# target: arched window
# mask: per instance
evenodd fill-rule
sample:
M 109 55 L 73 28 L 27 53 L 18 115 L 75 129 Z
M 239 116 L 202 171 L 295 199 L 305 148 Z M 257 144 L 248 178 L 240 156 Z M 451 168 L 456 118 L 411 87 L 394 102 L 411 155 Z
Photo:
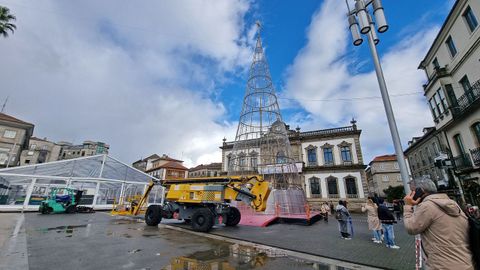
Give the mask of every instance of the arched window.
M 358 192 L 357 188 L 356 179 L 353 177 L 349 176 L 345 178 L 345 183 L 346 193 L 348 198 L 358 198 Z
M 324 161 L 325 165 L 333 165 L 334 161 L 333 156 L 333 150 L 330 146 L 329 148 L 323 148 L 324 156 Z
M 338 187 L 337 182 L 337 178 L 331 176 L 327 178 L 328 198 L 339 198 Z
M 311 149 L 307 149 L 308 163 L 308 165 L 313 166 L 317 165 L 317 159 L 316 148 L 309 148 Z
M 309 180 L 310 184 L 310 188 L 311 198 L 317 198 L 321 197 L 320 179 L 316 177 L 311 177 Z

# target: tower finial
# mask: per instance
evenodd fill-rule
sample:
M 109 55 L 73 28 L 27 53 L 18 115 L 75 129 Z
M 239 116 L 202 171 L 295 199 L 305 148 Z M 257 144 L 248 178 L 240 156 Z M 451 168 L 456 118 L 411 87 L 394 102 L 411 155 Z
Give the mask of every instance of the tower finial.
M 257 38 L 260 38 L 260 34 L 262 27 L 262 25 L 260 21 L 258 19 L 255 23 L 257 27 Z

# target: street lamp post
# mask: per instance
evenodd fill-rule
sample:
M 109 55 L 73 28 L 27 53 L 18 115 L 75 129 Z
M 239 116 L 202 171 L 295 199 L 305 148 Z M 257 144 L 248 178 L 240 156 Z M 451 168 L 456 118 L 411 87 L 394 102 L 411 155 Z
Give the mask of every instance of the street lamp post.
M 380 0 L 355 0 L 355 7 L 352 11 L 348 4 L 348 0 L 346 0 L 348 11 L 349 28 L 352 35 L 354 45 L 358 46 L 363 43 L 362 34 L 366 35 L 368 40 L 369 46 L 372 56 L 379 86 L 391 134 L 400 171 L 406 195 L 410 193 L 410 189 L 408 184 L 409 178 L 407 167 L 404 156 L 400 138 L 387 89 L 376 46 L 379 42 L 379 40 L 375 28 L 375 24 L 379 33 L 382 33 L 388 30 L 388 25 L 384 14 L 383 7 Z M 373 15 L 375 18 L 375 23 L 369 13 L 368 9 L 371 4 L 373 8 Z

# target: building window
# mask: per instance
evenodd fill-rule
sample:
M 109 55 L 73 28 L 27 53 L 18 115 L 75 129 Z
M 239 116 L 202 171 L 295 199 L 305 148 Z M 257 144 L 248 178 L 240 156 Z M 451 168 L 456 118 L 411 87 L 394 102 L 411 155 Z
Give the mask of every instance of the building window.
M 435 156 L 438 156 L 439 155 L 439 151 L 438 146 L 436 142 L 434 142 L 433 141 L 432 146 Z
M 356 179 L 352 177 L 347 177 L 346 179 L 345 177 L 345 182 L 347 197 L 350 198 L 354 198 L 358 197 L 356 181 Z
M 432 60 L 432 64 L 434 68 L 435 69 L 441 68 L 440 67 L 440 66 L 437 58 L 434 58 L 433 62 Z
M 8 159 L 8 153 L 6 152 L 0 152 L 0 165 L 5 165 Z
M 328 192 L 329 198 L 338 198 L 338 192 L 337 179 L 333 177 L 329 177 L 328 179 L 327 177 L 327 182 Z
M 389 179 L 387 175 L 383 175 L 382 177 L 382 181 L 385 182 L 389 182 Z
M 385 170 L 385 164 L 384 163 L 380 163 L 379 166 L 379 170 Z
M 475 136 L 474 135 L 475 139 L 476 137 L 477 143 L 480 147 L 480 122 L 477 122 L 471 126 L 472 129 Z
M 286 161 L 287 159 L 285 154 L 284 151 L 279 151 L 276 156 L 277 164 L 281 164 L 286 163 Z
M 394 168 L 396 169 L 400 169 L 399 168 L 398 162 L 395 162 L 394 164 Z
M 239 160 L 239 164 L 240 168 L 244 168 L 246 164 L 246 158 L 244 156 L 240 156 Z
M 323 149 L 324 157 L 324 161 L 325 165 L 332 165 L 334 163 L 333 154 L 332 148 L 325 148 Z
M 468 6 L 463 14 L 463 16 L 467 24 L 470 31 L 473 32 L 476 28 L 478 25 L 477 19 L 476 18 L 471 8 Z
M 433 116 L 435 119 L 438 118 L 439 114 L 437 107 L 435 104 L 433 97 L 429 100 L 429 102 L 430 108 L 432 112 Z
M 308 165 L 312 166 L 317 165 L 317 157 L 316 148 L 309 148 L 311 149 L 307 149 Z
M 460 134 L 456 134 L 458 135 L 453 136 L 454 141 L 457 149 L 458 153 L 462 155 L 465 154 L 465 150 L 462 139 Z
M 398 182 L 402 182 L 401 175 L 397 175 L 396 177 L 397 181 Z
M 36 149 L 36 144 L 32 144 L 31 146 L 30 144 L 30 150 L 32 150 L 32 151 Z
M 16 137 L 17 132 L 15 131 L 9 130 L 5 130 L 3 137 L 5 138 L 9 138 L 12 139 Z
M 257 157 L 251 157 L 251 167 L 255 170 L 256 170 L 258 165 L 258 161 Z
M 342 146 L 341 149 L 341 156 L 343 161 L 346 162 L 351 162 L 352 160 L 350 148 L 349 146 Z
M 25 164 L 30 164 L 30 160 L 28 159 L 26 159 L 25 162 Z
M 450 36 L 449 36 L 446 41 L 447 42 L 445 42 L 450 53 L 453 58 L 457 53 L 457 50 L 453 41 L 452 37 Z
M 471 85 L 467 76 L 466 74 L 465 76 L 463 76 L 461 80 L 459 82 L 464 90 L 464 92 L 469 92 L 471 88 Z
M 313 198 L 314 197 L 319 197 L 320 193 L 321 195 L 320 184 L 320 179 L 316 177 L 312 177 L 309 179 L 310 185 L 310 192 Z
M 445 111 L 446 110 L 448 109 L 448 108 L 444 92 L 443 92 L 442 88 L 439 88 L 437 92 L 438 94 L 438 96 L 440 100 L 441 105 Z

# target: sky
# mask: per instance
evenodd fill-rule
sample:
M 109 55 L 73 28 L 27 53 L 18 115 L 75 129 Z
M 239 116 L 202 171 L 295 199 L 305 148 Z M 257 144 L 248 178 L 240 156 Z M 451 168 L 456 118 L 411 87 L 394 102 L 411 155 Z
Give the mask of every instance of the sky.
M 256 20 L 262 23 L 262 39 L 284 121 L 293 128 L 298 126 L 305 131 L 347 126 L 353 116 L 362 132 L 361 143 L 364 159 L 367 163 L 376 156 L 394 152 L 368 44 L 354 47 L 348 30 L 345 1 L 335 0 L 313 1 L 193 0 L 157 1 L 95 0 L 73 1 L 49 0 L 0 0 L 0 5 L 7 6 L 16 17 L 17 30 L 7 38 L 0 38 L 0 102 L 8 98 L 5 113 L 35 124 L 34 136 L 55 141 L 69 141 L 80 145 L 85 139 L 109 143 L 111 155 L 129 163 L 154 153 L 165 154 L 185 161 L 187 167 L 221 161 L 221 139 L 234 140 L 255 42 Z M 414 136 L 421 135 L 423 127 L 434 125 L 421 88 L 426 79 L 424 72 L 417 69 L 455 1 L 423 0 L 421 6 L 414 0 L 395 1 L 383 0 L 390 29 L 380 35 L 378 48 L 403 147 Z

